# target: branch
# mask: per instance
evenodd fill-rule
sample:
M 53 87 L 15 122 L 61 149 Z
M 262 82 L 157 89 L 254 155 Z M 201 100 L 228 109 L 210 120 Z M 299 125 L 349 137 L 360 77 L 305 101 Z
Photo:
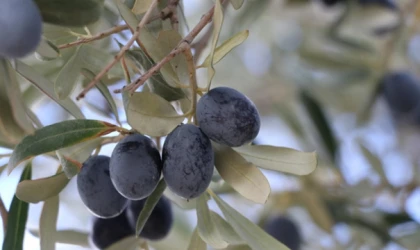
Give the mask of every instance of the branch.
M 190 45 L 193 40 L 202 30 L 207 24 L 211 22 L 214 12 L 215 7 L 213 6 L 201 19 L 199 22 L 181 42 L 166 56 L 158 63 L 150 69 L 144 74 L 136 80 L 123 88 L 123 90 L 117 90 L 113 92 L 118 93 L 124 90 L 130 91 L 132 93 L 139 87 L 143 85 L 150 77 L 161 69 L 165 64 L 171 60 L 176 56 L 181 53 L 183 53 L 186 49 L 190 49 Z M 224 2 L 225 0 L 221 0 Z
M 79 39 L 73 42 L 65 44 L 60 45 L 56 48 L 60 49 L 63 49 L 68 48 L 82 44 L 92 42 L 106 37 L 119 32 L 129 29 L 129 26 L 127 25 L 118 25 L 120 26 L 116 26 L 108 30 L 102 32 L 94 36 L 86 38 Z
M 192 95 L 192 104 L 191 109 L 187 113 L 191 114 L 194 119 L 194 124 L 197 125 L 196 111 L 197 95 L 197 87 L 196 72 L 193 55 L 192 56 L 191 50 L 189 47 L 188 49 L 184 51 L 184 53 L 186 60 L 188 68 L 189 74 L 189 81 L 191 89 Z
M 87 92 L 92 88 L 93 88 L 98 81 L 100 79 L 121 59 L 127 50 L 131 47 L 134 42 L 138 37 L 142 28 L 144 27 L 150 17 L 151 14 L 154 8 L 156 7 L 158 0 L 154 0 L 151 4 L 149 8 L 136 28 L 136 29 L 129 41 L 122 47 L 119 53 L 115 56 L 114 60 L 105 67 L 85 88 L 77 97 L 76 100 L 79 100 L 84 97 Z

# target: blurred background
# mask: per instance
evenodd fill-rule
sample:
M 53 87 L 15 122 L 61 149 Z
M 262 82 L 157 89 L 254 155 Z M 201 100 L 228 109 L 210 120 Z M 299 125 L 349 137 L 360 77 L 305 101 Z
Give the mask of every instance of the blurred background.
M 229 3 L 224 8 L 225 17 L 219 44 L 241 30 L 249 30 L 249 38 L 215 66 L 216 74 L 212 86 L 230 86 L 246 94 L 258 106 L 262 119 L 262 128 L 254 144 L 265 144 L 318 152 L 319 164 L 315 172 L 307 176 L 299 177 L 264 170 L 272 188 L 272 193 L 266 205 L 256 205 L 235 194 L 222 194 L 223 198 L 256 224 L 263 225 L 275 215 L 284 215 L 294 221 L 301 232 L 303 241 L 302 249 L 420 249 L 420 174 L 419 170 L 420 150 L 420 122 L 408 115 L 397 113 L 380 89 L 384 76 L 393 72 L 408 72 L 415 76 L 415 86 L 419 86 L 418 74 L 420 67 L 420 3 L 412 0 L 396 0 L 393 9 L 380 2 L 375 4 L 361 4 L 368 1 L 337 1 L 334 5 L 314 0 L 246 0 L 241 9 L 235 11 Z M 75 236 L 84 247 L 59 243 L 57 249 L 90 249 L 83 236 L 89 232 L 91 217 L 79 198 L 74 177 L 60 195 L 58 230 L 73 230 L 81 233 Z M 156 249 L 186 249 L 196 222 L 195 211 L 174 206 L 176 223 L 170 235 L 165 241 L 150 244 Z M 70 118 L 63 109 L 47 98 L 41 98 L 38 90 L 25 85 L 24 95 L 44 126 Z M 78 103 L 86 117 L 112 122 L 116 120 L 97 89 L 90 92 L 84 100 Z M 187 21 L 180 24 L 184 35 L 214 3 L 210 1 L 183 0 L 181 5 Z M 43 202 L 30 206 L 24 249 L 39 250 L 39 241 L 36 236 Z M 22 169 L 8 176 L 5 170 L 0 175 L 0 195 L 7 208 L 11 201 Z M 54 175 L 59 165 L 57 161 L 46 157 L 37 157 L 34 161 L 33 179 Z M 47 64 L 31 57 L 24 60 L 51 79 L 55 79 L 63 63 L 58 59 Z M 51 25 L 44 25 L 44 35 L 56 45 L 78 39 L 75 35 Z M 192 42 L 197 62 L 201 62 L 208 54 L 210 32 L 205 30 Z M 119 49 L 114 39 L 123 42 L 131 35 L 128 31 L 93 44 L 98 48 Z M 108 17 L 87 28 L 93 34 L 113 26 Z M 115 95 L 123 124 L 127 127 L 120 95 Z M 207 80 L 206 70 L 198 69 L 198 83 L 203 86 Z M 110 155 L 115 144 L 108 144 L 102 148 L 101 154 Z M 117 82 L 109 86 L 111 90 L 119 88 L 125 83 Z M 75 51 L 70 49 L 63 52 L 62 57 L 69 57 Z M 210 208 L 220 213 L 214 202 L 210 201 Z M 111 2 L 107 4 L 111 18 L 113 9 Z M 398 100 L 408 99 L 403 96 Z

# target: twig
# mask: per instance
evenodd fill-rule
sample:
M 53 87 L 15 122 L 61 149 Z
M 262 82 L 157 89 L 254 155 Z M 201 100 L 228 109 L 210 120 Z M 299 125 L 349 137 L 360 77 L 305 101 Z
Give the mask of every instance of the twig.
M 189 73 L 189 81 L 191 89 L 192 95 L 192 104 L 191 108 L 188 112 L 188 114 L 192 114 L 192 116 L 194 119 L 194 124 L 197 125 L 196 111 L 197 93 L 197 87 L 196 72 L 193 55 L 192 56 L 191 50 L 189 47 L 188 49 L 184 51 L 184 53 L 186 60 Z
M 150 77 L 161 69 L 165 64 L 171 60 L 176 56 L 181 53 L 190 48 L 189 44 L 190 45 L 193 40 L 210 21 L 211 23 L 214 12 L 215 7 L 213 6 L 201 19 L 199 22 L 181 42 L 166 56 L 158 63 L 150 69 L 144 74 L 136 80 L 130 84 L 126 86 L 123 90 L 130 91 L 132 93 L 139 87 L 143 85 L 145 81 L 147 81 Z M 115 93 L 120 93 L 122 90 L 116 90 Z M 225 0 L 222 2 L 227 1 Z
M 144 27 L 148 20 L 151 14 L 153 9 L 156 7 L 158 0 L 154 0 L 151 4 L 149 8 L 136 28 L 136 29 L 129 41 L 122 47 L 119 53 L 115 56 L 114 60 L 110 63 L 93 79 L 77 97 L 76 100 L 79 100 L 85 96 L 85 95 L 98 81 L 100 79 L 121 59 L 127 50 L 131 47 L 134 42 L 138 37 L 142 28 Z
M 6 232 L 8 217 L 8 213 L 3 202 L 1 198 L 0 199 L 0 213 L 2 218 L 3 224 L 3 228 L 4 232 Z
M 177 9 L 179 2 L 179 0 L 169 0 L 167 8 L 169 9 L 171 14 L 170 15 L 169 17 L 173 28 L 174 30 L 178 31 L 178 26 L 179 22 L 178 20 Z
M 69 43 L 60 45 L 56 48 L 60 49 L 63 49 L 68 48 L 82 44 L 92 42 L 106 37 L 119 32 L 129 29 L 129 27 L 126 23 L 125 25 L 122 25 L 116 26 L 108 30 L 102 32 L 94 36 L 86 38 L 79 39 L 76 41 Z

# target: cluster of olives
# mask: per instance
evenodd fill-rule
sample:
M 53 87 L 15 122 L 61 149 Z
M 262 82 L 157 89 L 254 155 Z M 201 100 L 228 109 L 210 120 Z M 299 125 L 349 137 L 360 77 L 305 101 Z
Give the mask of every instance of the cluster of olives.
M 225 87 L 219 87 L 211 90 L 200 99 L 197 105 L 197 121 L 199 126 L 188 124 L 182 124 L 176 127 L 167 137 L 163 146 L 161 157 L 158 149 L 151 139 L 141 134 L 130 134 L 120 141 L 113 150 L 111 157 L 100 155 L 91 157 L 84 162 L 77 179 L 77 186 L 81 199 L 89 210 L 98 217 L 97 222 L 100 225 L 104 224 L 108 225 L 126 218 L 122 214 L 127 213 L 129 222 L 135 221 L 139 214 L 144 200 L 156 189 L 162 173 L 169 189 L 179 196 L 186 199 L 196 198 L 206 190 L 210 183 L 214 168 L 214 156 L 211 141 L 233 147 L 241 146 L 252 142 L 258 134 L 260 127 L 260 120 L 258 112 L 254 104 L 244 95 L 233 89 Z M 159 224 L 169 225 L 173 218 L 168 214 Z M 146 233 L 150 229 L 145 228 L 144 233 L 149 239 L 153 233 Z M 150 231 L 154 231 L 152 225 Z M 111 220 L 106 222 L 102 220 Z
M 299 250 L 302 242 L 302 237 L 299 229 L 295 222 L 288 218 L 280 215 L 275 217 L 271 218 L 265 223 L 264 228 L 266 232 L 283 244 L 292 250 Z
M 127 237 L 134 236 L 137 218 L 138 215 L 144 207 L 145 200 L 140 200 L 136 201 L 130 201 L 126 209 L 118 216 L 106 219 L 102 218 L 94 217 L 92 224 L 92 230 L 89 239 L 94 246 L 100 249 L 104 249 L 121 240 Z M 173 224 L 173 218 L 171 204 L 169 200 L 164 197 L 162 197 L 158 202 L 151 214 L 142 231 L 140 237 L 150 240 L 160 240 L 167 236 Z
M 35 50 L 40 42 L 42 34 L 42 19 L 40 11 L 38 7 L 33 0 L 2 0 L 0 3 L 0 28 L 1 32 L 0 43 L 0 57 L 15 58 L 23 57 L 35 51 Z
M 404 118 L 417 124 L 420 120 L 420 104 L 419 100 L 420 94 L 420 81 L 418 77 L 409 71 L 395 71 L 388 73 L 382 77 L 380 84 L 384 97 L 393 115 L 397 118 Z

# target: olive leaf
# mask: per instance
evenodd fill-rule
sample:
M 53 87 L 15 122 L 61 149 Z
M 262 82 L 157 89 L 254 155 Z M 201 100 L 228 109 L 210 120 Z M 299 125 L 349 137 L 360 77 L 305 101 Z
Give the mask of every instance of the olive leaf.
M 105 122 L 94 120 L 68 120 L 70 121 L 65 121 L 41 128 L 32 135 L 26 136 L 16 147 L 9 161 L 8 167 L 9 173 L 21 162 L 41 154 L 51 152 L 58 149 L 66 147 L 113 132 L 118 128 L 116 126 Z
M 35 2 L 38 6 L 41 12 L 42 17 L 44 22 L 64 26 L 84 26 L 92 23 L 97 21 L 101 17 L 103 10 L 104 0 L 73 0 L 70 2 L 66 0 L 35 0 Z
M 105 83 L 103 83 L 100 79 L 99 82 L 95 85 L 100 92 L 106 100 L 112 111 L 118 123 L 120 123 L 118 111 L 117 106 L 108 88 Z M 88 69 L 82 67 L 81 72 L 87 79 L 92 80 L 94 79 L 95 75 L 93 72 Z
M 42 250 L 55 250 L 55 246 L 56 240 L 55 242 L 56 226 L 58 217 L 59 207 L 59 197 L 56 195 L 46 200 L 44 203 L 40 219 L 40 244 Z
M 134 236 L 129 236 L 131 237 L 127 237 L 117 242 L 106 248 L 104 249 L 107 250 L 123 250 L 121 249 L 128 250 L 137 250 L 140 244 L 143 240 Z
M 252 201 L 262 204 L 266 202 L 271 191 L 269 183 L 263 173 L 254 165 L 243 158 L 239 153 L 235 152 L 232 148 L 215 143 L 213 144 L 215 160 L 215 165 L 221 177 L 239 193 L 244 197 Z
M 71 230 L 58 230 L 59 231 L 56 231 L 54 237 L 56 242 L 65 244 L 76 245 L 83 247 L 89 248 L 90 247 L 89 240 L 89 236 L 87 233 Z M 36 229 L 29 229 L 29 233 L 35 237 L 39 238 L 40 236 L 40 232 Z
M 209 209 L 207 203 L 206 192 L 197 198 L 197 226 L 198 232 L 201 238 L 209 245 L 217 249 L 227 248 L 228 244 L 223 238 L 221 234 L 215 225 Z
M 34 126 L 28 118 L 26 111 L 26 107 L 22 100 L 22 96 L 16 74 L 9 62 L 5 59 L 0 59 L 0 76 L 3 76 L 0 80 L 0 84 L 2 88 L 6 91 L 6 96 L 9 101 L 12 112 L 13 117 L 17 124 L 27 133 L 33 133 L 35 130 Z
M 247 160 L 253 163 L 259 167 L 271 170 L 289 173 L 299 175 L 307 175 L 313 172 L 317 166 L 317 158 L 315 152 L 303 152 L 296 150 L 288 148 L 282 147 L 278 147 L 266 145 L 247 145 L 233 149 L 239 153 Z
M 231 5 L 235 8 L 233 9 L 239 10 L 237 9 L 241 8 L 244 2 L 244 0 L 230 0 Z
M 23 246 L 24 236 L 25 232 L 28 213 L 29 204 L 17 198 L 16 194 L 13 199 L 9 210 L 8 217 L 8 221 L 5 235 L 2 248 L 4 250 L 23 250 Z M 31 179 L 32 171 L 32 167 L 30 163 L 25 166 L 20 179 L 20 182 Z
M 327 209 L 326 205 L 318 193 L 312 190 L 306 190 L 299 193 L 301 201 L 304 205 L 308 211 L 314 221 L 319 227 L 328 232 L 332 234 L 332 227 L 334 226 L 334 222 L 332 218 Z
M 137 220 L 136 227 L 136 235 L 140 235 L 140 234 L 144 227 L 148 219 L 152 213 L 156 205 L 159 201 L 163 193 L 166 188 L 166 184 L 164 180 L 162 179 L 159 183 L 156 188 L 152 193 L 146 200 L 144 204 L 144 206 L 139 215 Z
M 211 82 L 215 74 L 215 70 L 213 66 L 214 62 L 214 58 L 216 47 L 219 37 L 223 22 L 224 17 L 223 14 L 222 6 L 220 2 L 220 0 L 216 0 L 215 4 L 215 8 L 213 18 L 213 38 L 211 44 L 211 48 L 210 53 L 208 57 L 209 58 L 208 77 L 207 88 L 209 88 L 211 84 Z
M 198 230 L 199 229 L 195 228 L 191 237 L 189 245 L 187 250 L 206 250 L 207 248 L 206 244 L 201 238 L 198 232 Z
M 132 8 L 131 8 L 133 13 L 137 15 L 143 14 L 144 13 L 148 10 L 150 6 L 153 1 L 154 0 L 136 0 Z
M 249 34 L 249 30 L 245 30 L 238 33 L 233 36 L 224 42 L 214 50 L 213 59 L 213 66 L 217 63 L 222 59 L 232 50 L 236 47 L 243 43 L 247 38 Z M 209 54 L 202 64 L 197 68 L 206 67 L 210 67 L 211 65 L 211 54 Z
M 145 26 L 140 33 L 139 38 L 146 50 L 145 52 L 151 57 L 154 62 L 158 62 L 166 56 L 156 38 L 150 33 Z M 131 30 L 135 30 L 139 22 L 140 22 L 132 11 L 124 4 L 120 1 L 114 0 L 122 17 L 126 23 L 130 26 Z M 179 86 L 179 80 L 177 75 L 170 64 L 165 64 L 160 71 L 162 75 L 165 80 L 170 86 L 175 87 Z
M 235 245 L 240 244 L 244 244 L 244 240 L 238 235 L 229 223 L 218 214 L 214 211 L 210 211 L 213 222 L 223 239 L 230 244 Z
M 69 180 L 63 172 L 49 177 L 32 180 L 25 180 L 19 183 L 16 190 L 16 195 L 20 200 L 31 203 L 37 203 L 58 195 L 66 186 L 68 184 Z
M 60 55 L 60 50 L 50 41 L 43 37 L 37 49 L 36 50 L 36 54 L 35 54 L 37 58 L 44 61 L 48 61 L 53 60 L 59 57 Z
M 74 117 L 80 119 L 84 118 L 84 116 L 77 105 L 69 98 L 64 98 L 66 99 L 61 100 L 57 98 L 54 92 L 54 85 L 52 82 L 29 66 L 18 60 L 15 60 L 15 70 L 44 93 L 56 102 L 66 110 Z
M 211 194 L 213 198 L 224 215 L 226 219 L 232 227 L 253 250 L 265 250 L 269 249 L 284 250 L 289 250 L 289 248 L 284 245 L 265 232 L 259 227 L 229 205 L 221 199 L 215 194 Z
M 128 102 L 127 115 L 127 120 L 131 127 L 144 134 L 151 136 L 164 136 L 168 134 L 184 120 L 184 116 L 178 114 L 172 105 L 160 96 L 149 92 L 135 92 Z
M 320 136 L 333 162 L 336 158 L 337 144 L 336 139 L 331 128 L 329 124 L 326 116 L 320 105 L 317 100 L 312 97 L 307 91 L 303 90 L 300 93 L 300 97 L 301 101 L 310 117 Z
M 196 209 L 197 198 L 187 200 L 182 198 L 175 194 L 168 188 L 167 188 L 164 193 L 165 197 L 166 197 L 178 206 L 184 210 L 189 210 Z

